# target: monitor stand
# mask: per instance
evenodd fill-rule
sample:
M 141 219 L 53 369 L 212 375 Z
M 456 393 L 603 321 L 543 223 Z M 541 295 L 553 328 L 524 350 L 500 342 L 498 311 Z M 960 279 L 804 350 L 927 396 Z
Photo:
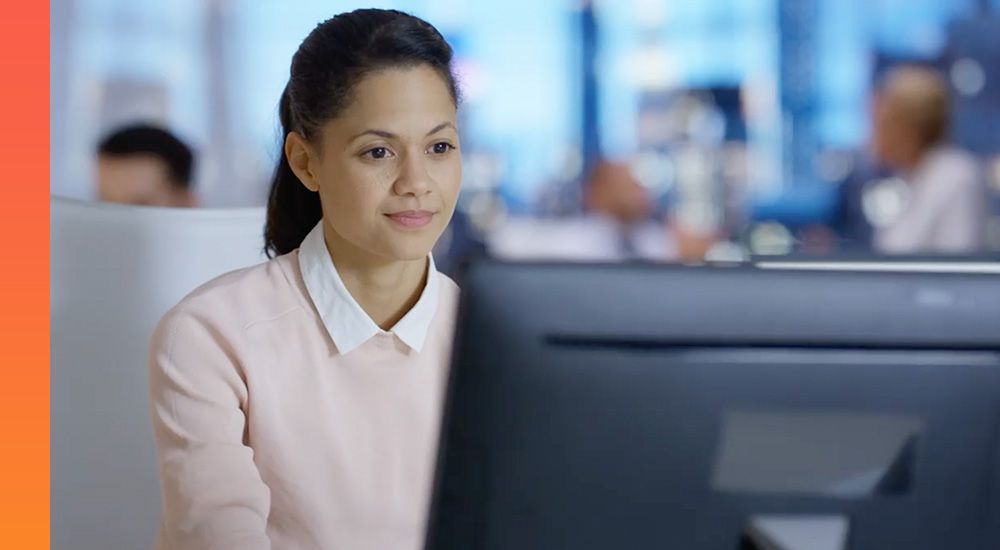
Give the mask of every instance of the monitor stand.
M 846 516 L 834 515 L 829 516 L 781 515 L 759 515 L 751 517 L 741 538 L 739 550 L 848 550 L 847 546 L 849 527 L 849 521 Z

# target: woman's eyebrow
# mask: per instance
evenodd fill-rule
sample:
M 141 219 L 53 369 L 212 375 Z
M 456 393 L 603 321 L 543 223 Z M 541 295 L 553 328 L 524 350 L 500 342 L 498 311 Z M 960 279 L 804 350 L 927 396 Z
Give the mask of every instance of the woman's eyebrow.
M 387 139 L 394 139 L 399 137 L 395 134 L 384 130 L 372 129 L 367 129 L 351 137 L 350 141 L 354 142 L 353 141 L 365 135 L 373 135 Z
M 353 141 L 365 135 L 372 135 L 388 139 L 398 139 L 399 136 L 389 131 L 377 129 L 367 129 L 351 137 L 350 141 Z M 456 131 L 458 130 L 453 123 L 449 121 L 446 121 L 436 126 L 427 133 L 425 137 L 432 135 L 449 127 Z
M 432 135 L 446 128 L 450 127 L 457 132 L 457 129 L 453 123 L 447 121 L 438 125 L 428 132 L 425 137 Z

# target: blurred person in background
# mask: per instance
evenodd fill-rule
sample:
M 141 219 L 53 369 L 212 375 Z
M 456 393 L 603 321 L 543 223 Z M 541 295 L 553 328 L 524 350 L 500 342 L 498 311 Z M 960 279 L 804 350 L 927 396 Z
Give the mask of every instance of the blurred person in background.
M 151 343 L 150 376 L 151 407 L 162 491 L 162 515 L 159 550 L 230 549 L 418 550 L 423 541 L 458 295 L 456 283 L 438 271 L 430 253 L 454 213 L 462 177 L 457 110 L 459 98 L 452 66 L 453 49 L 429 23 L 399 11 L 371 9 L 342 13 L 316 26 L 295 52 L 278 108 L 284 145 L 271 184 L 263 239 L 270 261 L 218 277 L 188 295 L 161 319 Z
M 637 256 L 635 233 L 640 224 L 648 219 L 652 212 L 653 203 L 647 189 L 638 182 L 627 164 L 600 159 L 595 164 L 587 179 L 584 191 L 584 204 L 589 211 L 610 222 L 616 232 L 617 252 L 628 258 Z
M 935 70 L 914 66 L 900 66 L 890 71 L 877 91 L 874 103 L 872 153 L 877 161 L 907 183 L 903 209 L 896 218 L 874 232 L 874 247 L 879 252 L 893 254 L 947 253 L 974 253 L 983 246 L 985 218 L 985 190 L 977 163 L 971 155 L 946 143 L 950 122 L 950 98 L 945 80 Z
M 193 151 L 178 138 L 164 129 L 146 124 L 135 124 L 115 130 L 102 140 L 98 147 L 96 179 L 97 194 L 100 201 L 135 205 L 169 207 L 194 207 L 196 202 L 191 183 L 194 160 Z
M 626 164 L 600 160 L 596 164 L 588 179 L 585 192 L 585 202 L 588 209 L 607 217 L 626 227 L 642 222 L 650 216 L 653 206 L 648 190 L 639 183 Z
M 645 257 L 639 245 L 640 233 L 644 223 L 652 219 L 655 203 L 648 188 L 640 183 L 628 164 L 599 159 L 587 179 L 583 200 L 588 210 L 602 218 L 611 221 L 617 229 L 620 253 L 626 258 Z M 719 231 L 692 226 L 675 219 L 667 223 L 669 237 L 662 250 L 653 258 L 664 257 L 685 262 L 702 262 L 709 250 L 720 238 Z

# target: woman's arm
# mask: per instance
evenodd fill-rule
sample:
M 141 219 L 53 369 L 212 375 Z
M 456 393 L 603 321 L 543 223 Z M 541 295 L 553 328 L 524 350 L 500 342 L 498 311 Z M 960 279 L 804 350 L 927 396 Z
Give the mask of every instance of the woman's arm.
M 270 542 L 265 532 L 270 503 L 270 494 L 253 461 L 253 452 L 245 443 L 246 418 L 243 407 L 247 399 L 247 389 L 231 345 L 211 323 L 200 316 L 173 310 L 160 322 L 153 336 L 150 360 L 150 383 L 151 407 L 162 492 L 160 547 L 164 550 L 270 550 Z

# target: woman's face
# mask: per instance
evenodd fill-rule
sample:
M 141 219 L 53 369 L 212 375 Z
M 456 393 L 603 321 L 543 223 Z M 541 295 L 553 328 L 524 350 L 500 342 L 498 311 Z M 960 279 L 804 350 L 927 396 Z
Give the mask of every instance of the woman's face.
M 425 257 L 447 225 L 453 213 L 461 181 L 461 164 L 455 107 L 447 86 L 438 73 L 427 65 L 408 68 L 392 68 L 373 73 L 362 79 L 355 88 L 352 101 L 338 117 L 326 123 L 314 143 L 306 143 L 292 133 L 285 149 L 293 169 L 306 186 L 319 193 L 326 227 L 327 240 L 334 239 L 354 250 L 388 260 L 416 260 Z

